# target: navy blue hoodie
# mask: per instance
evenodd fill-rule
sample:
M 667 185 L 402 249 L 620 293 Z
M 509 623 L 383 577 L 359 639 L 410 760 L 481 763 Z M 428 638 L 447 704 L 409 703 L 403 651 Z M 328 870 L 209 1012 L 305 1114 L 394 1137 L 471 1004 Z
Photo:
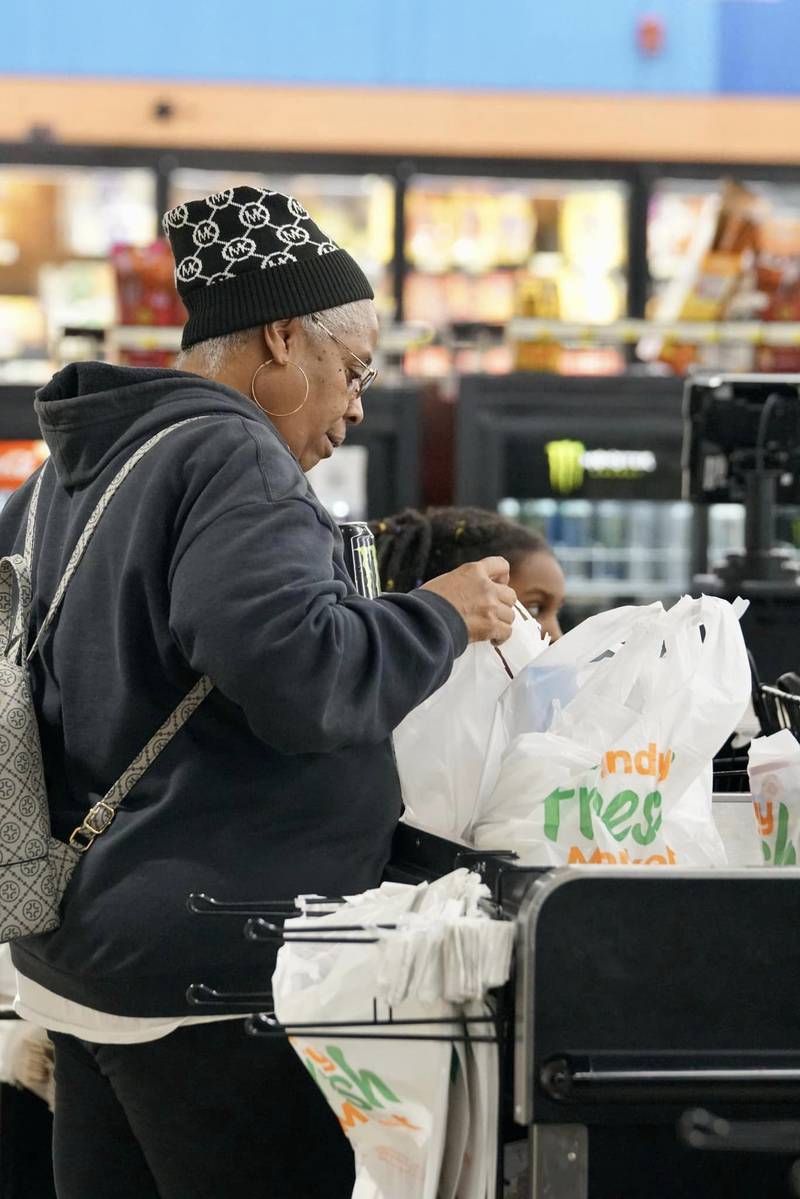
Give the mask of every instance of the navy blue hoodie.
M 358 892 L 379 882 L 401 806 L 390 736 L 399 721 L 444 681 L 468 637 L 457 610 L 430 591 L 366 600 L 355 594 L 344 567 L 338 531 L 271 423 L 250 400 L 229 388 L 177 371 L 136 370 L 93 363 L 67 366 L 40 392 L 35 406 L 52 458 L 44 469 L 34 556 L 34 629 L 39 625 L 79 535 L 102 492 L 130 454 L 156 431 L 189 416 L 209 416 L 175 432 L 154 448 L 128 478 L 103 518 L 32 668 L 54 834 L 66 839 L 91 804 L 110 787 L 201 674 L 210 674 L 216 688 L 126 799 L 112 826 L 84 856 L 68 888 L 60 929 L 13 945 L 13 962 L 25 976 L 69 999 L 119 1015 L 156 1016 L 186 1013 L 185 989 L 192 981 L 248 991 L 268 984 L 271 956 L 244 941 L 238 921 L 190 916 L 185 901 L 192 890 L 240 900 Z M 0 516 L 0 553 L 20 552 L 31 482 L 14 495 Z

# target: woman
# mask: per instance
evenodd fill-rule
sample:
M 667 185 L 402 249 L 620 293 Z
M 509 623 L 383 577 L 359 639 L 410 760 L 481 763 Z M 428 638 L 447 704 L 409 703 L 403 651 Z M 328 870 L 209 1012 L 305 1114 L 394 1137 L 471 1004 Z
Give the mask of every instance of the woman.
M 535 532 L 496 513 L 472 507 L 447 507 L 421 512 L 411 509 L 372 523 L 382 584 L 388 592 L 408 592 L 440 574 L 488 555 L 500 555 L 510 563 L 510 583 L 522 604 L 529 610 L 553 641 L 562 636 L 558 617 L 565 598 L 565 579 L 561 568 L 545 539 Z
M 177 207 L 165 219 L 187 318 L 179 371 L 79 363 L 63 369 L 39 394 L 35 405 L 52 460 L 43 467 L 33 554 L 35 635 L 90 514 L 123 464 L 155 434 L 178 425 L 136 465 L 103 517 L 31 669 L 54 834 L 64 841 L 204 675 L 214 688 L 136 783 L 117 813 L 83 856 L 66 893 L 59 929 L 14 943 L 19 1013 L 52 1031 L 56 1054 L 55 1173 L 59 1199 L 218 1199 L 222 1196 L 329 1199 L 351 1194 L 352 1156 L 331 1114 L 284 1040 L 251 1041 L 243 1035 L 241 995 L 267 988 L 275 953 L 244 942 L 241 921 L 191 916 L 185 903 L 191 891 L 239 901 L 361 891 L 379 883 L 401 804 L 390 739 L 394 726 L 444 680 L 469 639 L 506 639 L 514 613 L 507 564 L 496 557 L 433 581 L 412 595 L 366 600 L 356 595 L 344 569 L 339 534 L 303 474 L 343 442 L 350 426 L 363 420 L 362 397 L 373 379 L 377 326 L 369 284 L 353 259 L 326 238 L 295 199 L 243 186 Z M 21 553 L 32 482 L 13 497 L 0 516 L 0 550 Z M 186 987 L 205 982 L 223 993 L 212 1017 L 187 1006 Z

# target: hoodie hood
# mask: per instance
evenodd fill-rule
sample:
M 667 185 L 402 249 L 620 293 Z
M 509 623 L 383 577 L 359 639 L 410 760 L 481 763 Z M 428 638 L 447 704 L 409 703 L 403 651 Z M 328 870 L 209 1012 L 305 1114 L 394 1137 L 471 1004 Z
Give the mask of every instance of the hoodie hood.
M 36 394 L 35 407 L 43 438 L 48 445 L 60 483 L 69 490 L 89 484 L 104 468 L 112 457 L 129 445 L 133 448 L 162 428 L 190 416 L 235 413 L 268 427 L 278 437 L 270 420 L 249 398 L 228 387 L 187 372 L 165 369 L 120 367 L 98 362 L 79 362 L 64 367 Z

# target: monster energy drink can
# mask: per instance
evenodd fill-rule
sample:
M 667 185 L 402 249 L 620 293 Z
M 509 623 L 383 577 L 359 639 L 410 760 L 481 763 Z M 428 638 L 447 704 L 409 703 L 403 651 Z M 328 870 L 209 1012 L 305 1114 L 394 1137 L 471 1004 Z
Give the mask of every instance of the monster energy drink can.
M 345 522 L 339 524 L 344 543 L 344 558 L 348 571 L 359 594 L 368 598 L 376 598 L 380 593 L 380 584 L 374 536 L 365 522 Z

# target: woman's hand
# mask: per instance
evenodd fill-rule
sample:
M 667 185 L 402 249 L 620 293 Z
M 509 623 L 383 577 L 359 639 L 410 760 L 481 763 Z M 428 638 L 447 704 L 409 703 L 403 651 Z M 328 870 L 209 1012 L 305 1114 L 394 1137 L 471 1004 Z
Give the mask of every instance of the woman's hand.
M 422 588 L 434 592 L 450 602 L 461 615 L 467 627 L 470 642 L 489 640 L 496 644 L 504 642 L 511 634 L 516 594 L 509 585 L 509 564 L 503 557 L 489 557 L 477 562 L 467 564 L 427 582 Z

